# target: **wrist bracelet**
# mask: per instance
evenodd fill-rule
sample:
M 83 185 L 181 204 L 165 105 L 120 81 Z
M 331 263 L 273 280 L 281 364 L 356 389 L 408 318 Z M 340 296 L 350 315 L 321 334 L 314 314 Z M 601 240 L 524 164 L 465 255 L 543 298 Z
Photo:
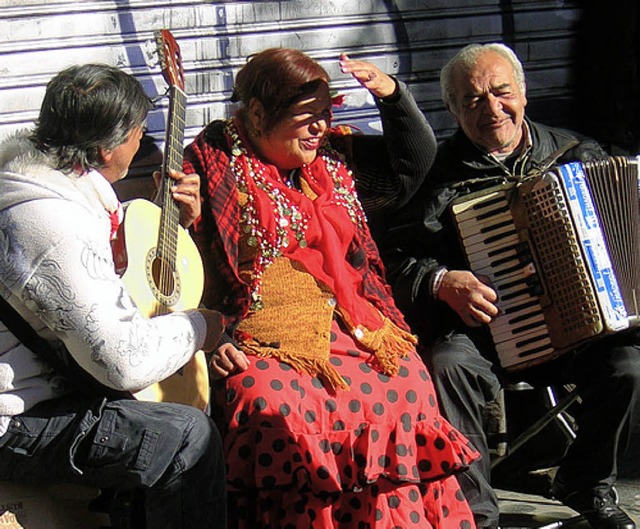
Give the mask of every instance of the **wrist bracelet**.
M 432 296 L 437 299 L 437 294 L 442 284 L 443 279 L 448 270 L 445 266 L 441 266 L 434 271 L 431 282 L 430 289 Z

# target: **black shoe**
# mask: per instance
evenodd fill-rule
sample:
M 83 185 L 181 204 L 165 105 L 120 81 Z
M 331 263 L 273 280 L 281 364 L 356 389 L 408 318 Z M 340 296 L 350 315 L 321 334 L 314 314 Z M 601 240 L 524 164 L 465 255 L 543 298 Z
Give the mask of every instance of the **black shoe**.
M 618 506 L 618 497 L 616 489 L 612 488 L 604 493 L 595 493 L 591 490 L 574 492 L 567 495 L 564 499 L 560 499 L 564 504 L 583 515 L 594 529 L 635 529 L 635 524 L 631 518 Z

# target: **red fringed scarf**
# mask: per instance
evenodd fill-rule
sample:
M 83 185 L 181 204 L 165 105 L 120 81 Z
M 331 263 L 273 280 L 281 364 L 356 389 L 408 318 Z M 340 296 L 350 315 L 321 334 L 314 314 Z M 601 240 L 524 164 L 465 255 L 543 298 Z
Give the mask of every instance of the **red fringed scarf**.
M 351 173 L 338 154 L 326 146 L 322 147 L 313 163 L 303 165 L 300 170 L 301 192 L 284 179 L 275 166 L 262 162 L 251 150 L 244 138 L 240 123 L 236 120 L 228 123 L 226 131 L 231 140 L 231 166 L 239 191 L 247 195 L 247 203 L 242 207 L 241 222 L 249 245 L 256 247 L 257 254 L 250 287 L 253 311 L 262 308 L 261 285 L 263 272 L 276 258 L 283 256 L 302 265 L 316 280 L 327 286 L 336 298 L 338 311 L 354 338 L 374 353 L 384 371 L 389 374 L 397 374 L 399 358 L 415 348 L 416 338 L 395 324 L 381 313 L 367 298 L 364 274 L 350 263 L 348 258 L 358 232 L 366 223 L 365 214 L 357 198 Z M 319 361 L 328 365 L 328 357 Z
M 280 254 L 303 265 L 312 276 L 327 286 L 334 294 L 339 306 L 355 324 L 374 331 L 383 325 L 382 315 L 363 297 L 363 275 L 347 261 L 348 251 L 356 233 L 356 224 L 366 222 L 365 215 L 356 195 L 350 171 L 335 152 L 322 147 L 313 163 L 300 167 L 300 179 L 312 191 L 313 199 L 284 181 L 276 167 L 262 161 L 249 149 L 238 120 L 227 128 L 234 142 L 231 153 L 235 156 L 232 167 L 240 184 L 251 198 L 243 211 L 243 220 L 251 229 L 250 244 L 256 244 L 260 255 L 257 262 L 256 279 L 254 298 L 259 299 L 260 276 L 265 267 Z

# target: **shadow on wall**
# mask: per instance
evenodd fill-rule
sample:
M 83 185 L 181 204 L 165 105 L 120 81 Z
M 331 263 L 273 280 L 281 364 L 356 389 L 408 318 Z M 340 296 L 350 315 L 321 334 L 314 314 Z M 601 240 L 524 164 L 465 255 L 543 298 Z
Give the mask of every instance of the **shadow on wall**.
M 384 3 L 389 13 L 395 15 L 389 18 L 394 21 L 393 28 L 396 38 L 396 43 L 400 46 L 410 48 L 409 36 L 402 15 L 402 10 L 398 6 L 396 0 L 385 0 Z M 413 72 L 412 56 L 409 52 L 408 54 L 398 54 L 397 60 L 399 61 L 399 66 L 398 70 L 401 72 Z
M 640 9 L 637 0 L 619 0 L 614 7 L 597 0 L 587 0 L 578 40 L 577 61 L 577 95 L 574 113 L 579 121 L 579 130 L 597 139 L 610 154 L 636 156 L 640 151 Z M 630 441 L 626 453 L 620 455 L 618 467 L 618 478 L 640 478 L 640 424 L 631 425 Z
M 576 99 L 574 113 L 578 130 L 597 139 L 611 155 L 636 155 L 640 149 L 640 8 L 637 0 L 619 0 L 614 6 L 598 0 L 586 0 L 577 43 L 576 58 Z

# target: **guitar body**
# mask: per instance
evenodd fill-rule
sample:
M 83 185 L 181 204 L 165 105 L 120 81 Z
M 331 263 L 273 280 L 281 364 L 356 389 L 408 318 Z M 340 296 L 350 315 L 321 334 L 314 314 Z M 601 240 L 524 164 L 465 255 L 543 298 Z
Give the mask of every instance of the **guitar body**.
M 151 317 L 171 312 L 197 308 L 203 292 L 204 270 L 198 249 L 186 230 L 180 228 L 177 233 L 177 258 L 174 266 L 167 272 L 160 272 L 169 265 L 158 256 L 155 240 L 160 228 L 161 209 L 150 201 L 138 199 L 130 202 L 125 206 L 125 214 L 114 249 L 114 257 L 117 270 L 123 270 L 122 278 L 128 291 L 142 314 Z M 158 402 L 177 402 L 191 405 L 204 410 L 209 403 L 209 385 L 207 361 L 203 352 L 199 351 L 183 368 L 168 378 L 134 394 L 135 399 Z
M 122 230 L 126 247 L 128 264 L 122 277 L 127 286 L 127 290 L 136 302 L 141 312 L 150 317 L 169 312 L 197 308 L 200 302 L 203 291 L 204 277 L 203 267 L 199 251 L 187 231 L 180 227 L 177 233 L 177 257 L 174 268 L 167 263 L 171 276 L 168 280 L 157 276 L 159 266 L 156 243 L 156 237 L 159 231 L 161 209 L 152 202 L 142 199 L 136 199 L 126 204 Z M 120 269 L 120 263 L 116 261 L 116 266 Z

